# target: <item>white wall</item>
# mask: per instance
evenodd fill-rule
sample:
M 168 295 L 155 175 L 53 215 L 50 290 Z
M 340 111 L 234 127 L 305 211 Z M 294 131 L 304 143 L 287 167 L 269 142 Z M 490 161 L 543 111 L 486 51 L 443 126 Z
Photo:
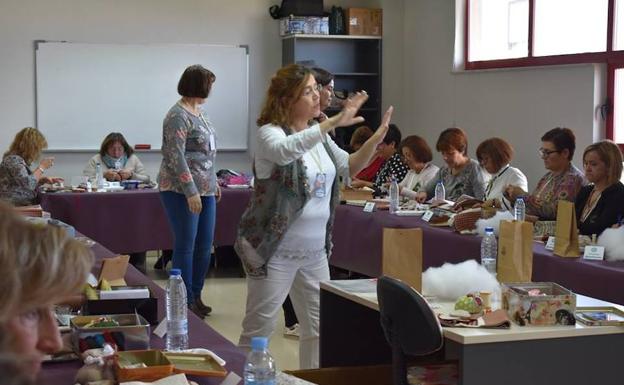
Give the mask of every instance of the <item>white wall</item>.
M 565 126 L 573 129 L 577 137 L 577 153 L 575 164 L 580 165 L 580 152 L 595 139 L 604 138 L 604 122 L 594 118 L 594 110 L 604 99 L 604 67 L 588 64 L 582 65 L 484 71 L 452 72 L 454 42 L 455 0 L 418 0 L 405 2 L 404 67 L 403 75 L 404 83 L 402 116 L 404 135 L 417 134 L 424 136 L 433 147 L 440 131 L 448 127 L 457 126 L 464 128 L 468 132 L 470 156 L 475 157 L 474 150 L 480 141 L 489 137 L 498 136 L 505 138 L 516 148 L 515 165 L 524 170 L 529 179 L 530 188 L 534 187 L 537 181 L 545 172 L 542 161 L 537 155 L 541 137 L 545 131 L 557 126 Z
M 269 78 L 281 64 L 281 45 L 277 22 L 269 17 L 267 9 L 280 0 L 240 0 L 220 1 L 198 0 L 112 0 L 108 1 L 88 0 L 0 0 L 0 152 L 4 152 L 18 130 L 35 124 L 35 89 L 34 40 L 57 40 L 112 43 L 167 43 L 246 44 L 250 46 L 250 145 L 254 143 L 255 123 Z M 339 0 L 325 5 L 380 7 L 386 2 L 394 7 L 388 14 L 395 18 L 386 20 L 386 31 L 399 35 L 399 39 L 390 39 L 384 48 L 400 51 L 403 16 L 400 11 L 404 0 Z M 56 163 L 53 174 L 67 178 L 80 173 L 92 153 L 55 153 Z M 252 150 L 244 153 L 218 153 L 217 167 L 251 171 L 250 155 Z M 159 153 L 143 153 L 139 155 L 152 176 L 156 175 L 161 157 Z M 384 76 L 402 68 L 402 60 L 392 53 L 393 59 L 384 69 Z M 384 85 L 393 85 L 392 89 L 383 91 L 388 95 L 396 94 L 400 100 L 400 93 L 395 87 L 401 80 L 392 76 Z M 98 114 L 95 105 L 93 110 L 76 111 L 76 119 L 80 119 L 81 114 Z M 141 103 L 140 90 L 137 90 L 137 103 Z

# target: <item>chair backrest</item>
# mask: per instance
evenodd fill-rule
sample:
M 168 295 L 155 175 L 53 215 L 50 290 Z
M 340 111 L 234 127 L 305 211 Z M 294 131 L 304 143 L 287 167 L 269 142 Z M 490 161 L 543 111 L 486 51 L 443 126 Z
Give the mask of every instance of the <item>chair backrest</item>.
M 430 354 L 440 349 L 443 344 L 442 328 L 436 316 L 427 302 L 417 291 L 401 281 L 387 276 L 383 276 L 378 279 L 377 290 L 381 324 L 386 338 L 391 346 L 398 344 L 404 354 L 418 356 Z

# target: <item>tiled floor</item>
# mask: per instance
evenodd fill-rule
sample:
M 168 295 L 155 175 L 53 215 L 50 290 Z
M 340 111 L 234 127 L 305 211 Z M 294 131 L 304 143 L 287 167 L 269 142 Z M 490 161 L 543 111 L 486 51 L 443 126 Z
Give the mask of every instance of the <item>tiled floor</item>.
M 238 342 L 238 338 L 241 331 L 241 324 L 244 314 L 247 289 L 244 277 L 240 278 L 236 267 L 219 266 L 217 269 L 213 269 L 206 280 L 202 296 L 202 300 L 213 308 L 212 314 L 204 321 L 222 335 L 235 344 Z M 280 315 L 276 329 L 270 343 L 270 350 L 277 363 L 278 369 L 283 370 L 298 369 L 299 364 L 298 355 L 298 339 L 283 336 L 284 324 L 283 315 Z M 167 278 L 166 272 L 152 269 L 156 258 L 148 253 L 147 264 L 147 275 L 162 287 L 165 283 Z

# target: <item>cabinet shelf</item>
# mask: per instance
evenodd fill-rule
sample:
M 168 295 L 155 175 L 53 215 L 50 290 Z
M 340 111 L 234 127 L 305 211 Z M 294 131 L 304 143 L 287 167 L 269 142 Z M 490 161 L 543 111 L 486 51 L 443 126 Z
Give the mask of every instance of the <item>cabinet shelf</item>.
M 334 73 L 332 74 L 336 77 L 355 77 L 359 76 L 364 77 L 369 76 L 373 77 L 374 76 L 378 76 L 380 75 L 376 72 L 337 72 L 339 73 Z
M 364 40 L 381 40 L 382 38 L 381 36 L 367 35 L 331 35 L 309 34 L 290 34 L 282 37 L 283 40 L 296 38 L 307 39 L 317 39 L 340 40 L 351 40 L 355 39 Z

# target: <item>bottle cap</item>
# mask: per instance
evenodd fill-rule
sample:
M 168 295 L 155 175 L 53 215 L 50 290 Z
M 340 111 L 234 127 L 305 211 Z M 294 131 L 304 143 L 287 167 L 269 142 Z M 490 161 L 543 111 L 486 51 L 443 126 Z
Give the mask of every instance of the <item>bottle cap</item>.
M 264 350 L 266 349 L 268 345 L 268 341 L 267 337 L 252 337 L 251 342 L 251 346 L 252 350 L 258 351 L 259 350 Z
M 486 227 L 485 230 L 486 233 L 490 232 L 494 232 L 494 231 L 493 227 Z
M 181 274 L 181 270 L 179 269 L 175 269 L 175 268 L 170 270 L 170 276 L 180 276 Z

